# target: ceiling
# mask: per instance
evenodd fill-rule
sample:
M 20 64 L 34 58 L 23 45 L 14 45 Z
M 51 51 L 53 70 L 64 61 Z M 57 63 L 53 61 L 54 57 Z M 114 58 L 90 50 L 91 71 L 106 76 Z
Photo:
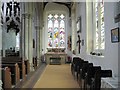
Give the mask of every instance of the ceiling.
M 64 6 L 68 7 L 69 11 L 69 16 L 71 16 L 71 9 L 73 5 L 73 2 L 53 2 L 51 3 L 55 3 L 63 5 L 66 5 Z M 50 2 L 44 2 L 44 9 L 45 7 L 45 6 Z

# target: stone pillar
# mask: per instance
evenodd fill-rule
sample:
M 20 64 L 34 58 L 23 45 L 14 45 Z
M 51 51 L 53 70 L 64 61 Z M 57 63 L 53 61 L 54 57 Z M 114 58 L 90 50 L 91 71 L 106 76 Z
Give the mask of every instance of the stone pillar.
M 28 60 L 28 52 L 29 54 L 28 49 L 28 38 L 29 24 L 29 20 L 30 14 L 28 12 L 28 3 L 25 3 L 25 12 L 23 13 L 24 21 L 24 26 L 21 27 L 24 27 L 24 59 L 27 60 Z
M 1 25 L 2 25 L 1 22 L 0 22 L 0 63 L 1 63 L 1 55 L 2 55 L 2 28 L 1 28 Z M 0 70 L 0 88 L 2 90 L 2 81 L 1 81 L 1 70 Z M 0 0 L 0 8 L 2 8 L 2 4 Z M 0 17 L 1 17 L 1 14 L 0 14 Z M 0 18 L 0 21 L 1 21 L 1 18 Z M 1 12 L 0 12 L 1 13 Z
M 31 14 L 32 10 L 32 6 L 31 3 L 27 2 L 24 4 L 24 10 L 25 10 L 23 14 L 22 15 L 22 30 L 21 35 L 22 33 L 21 37 L 22 35 L 21 39 L 22 37 L 22 56 L 24 60 L 29 60 L 30 66 L 30 71 L 31 71 L 35 70 L 33 68 L 33 43 L 32 28 L 32 12 Z
M 29 21 L 29 25 L 28 38 L 29 38 L 28 41 L 28 53 L 29 51 L 28 56 L 28 57 L 30 64 L 30 70 L 33 71 L 33 43 L 32 30 L 32 16 L 30 16 Z
M 40 37 L 40 32 L 39 34 L 40 30 L 40 26 L 35 26 L 36 30 L 36 46 L 37 50 L 36 48 L 37 56 L 37 61 L 39 65 L 40 59 L 40 39 L 39 41 Z
M 21 23 L 22 21 L 21 25 L 20 38 L 20 51 L 21 55 L 20 55 L 24 61 L 25 57 L 25 26 L 24 28 L 25 24 L 25 16 L 24 12 L 25 14 L 24 10 L 25 12 L 24 7 L 24 3 L 21 3 L 21 11 L 22 17 L 21 15 L 22 19 L 21 17 Z
M 42 47 L 43 43 L 42 45 L 42 39 L 43 41 L 42 34 L 44 36 L 42 32 L 43 30 L 44 21 L 43 23 L 44 19 L 43 21 L 44 17 L 44 15 L 43 17 L 44 11 L 43 9 L 44 5 L 42 1 L 40 4 L 41 5 L 40 10 L 41 11 L 40 14 L 40 33 L 39 31 L 40 39 L 39 37 L 40 47 L 39 45 L 40 49 L 40 62 L 41 64 L 41 60 L 43 45 Z M 44 40 L 43 42 L 45 42 Z M 45 50 L 44 49 L 44 51 L 45 51 Z
M 42 50 L 43 49 L 42 46 L 42 39 L 43 41 L 42 36 L 42 32 L 43 28 L 40 28 L 40 33 L 39 31 L 40 35 L 40 40 L 39 38 L 40 42 L 39 40 L 40 44 L 40 64 L 41 62 Z
M 28 5 L 29 10 L 28 8 L 29 15 L 28 26 L 29 24 L 28 31 L 28 57 L 30 64 L 30 71 L 33 71 L 34 70 L 33 65 L 33 34 L 32 36 L 33 30 L 32 24 L 33 22 L 32 23 L 33 15 L 33 5 L 30 1 Z
M 2 47 L 2 30 L 1 25 L 2 25 L 0 21 L 0 62 L 1 60 L 1 54 L 2 52 L 1 53 Z M 1 0 L 0 2 L 0 9 L 1 7 Z M 1 13 L 0 16 L 1 17 Z M 0 19 L 1 22 L 1 18 Z
M 22 56 L 24 60 L 29 60 L 30 66 L 30 71 L 33 71 L 33 53 L 32 55 L 33 49 L 33 45 L 32 30 L 32 15 L 29 13 L 31 8 L 30 7 L 32 6 L 28 5 L 31 3 L 25 3 L 25 7 L 24 5 L 25 9 L 25 10 L 23 14 L 22 15 L 22 33 L 21 31 L 22 37 L 21 36 L 22 40 Z
M 1 34 L 2 38 L 2 56 L 5 57 L 5 52 L 6 46 L 5 43 L 6 45 L 5 40 L 6 42 L 5 38 L 5 34 L 7 30 L 6 31 L 6 27 L 7 29 L 6 24 L 3 24 L 1 30 L 2 28 L 2 36 Z M 6 14 L 6 6 L 7 8 L 6 2 L 2 2 L 4 3 L 3 12 L 3 16 L 7 15 Z M 6 22 L 6 19 L 7 18 L 3 17 L 3 22 Z M 1 22 L 0 21 L 0 23 L 1 23 Z
M 1 59 L 2 47 L 2 33 L 1 22 L 0 22 L 0 62 L 1 64 Z M 0 71 L 0 89 L 2 89 L 2 85 L 1 76 L 1 69 Z M 0 9 L 1 7 L 1 0 L 0 2 Z M 0 17 L 0 21 L 1 21 L 1 19 Z M 1 13 L 0 16 L 1 17 Z
M 118 63 L 120 63 L 120 54 L 119 56 L 120 52 L 120 41 L 118 44 Z M 120 69 L 118 69 L 118 77 L 120 77 Z M 118 22 L 118 26 L 120 29 L 120 22 Z M 120 79 L 118 79 L 118 82 L 120 82 Z M 118 86 L 120 86 L 120 83 L 118 83 Z M 119 64 L 118 67 L 119 68 L 120 68 Z
M 25 50 L 24 55 L 25 60 L 28 60 L 28 53 L 29 55 L 28 48 L 28 39 L 29 27 L 29 17 L 30 15 L 26 13 L 25 15 L 24 13 L 24 22 L 25 20 L 24 25 L 25 26 L 24 33 L 24 45 L 25 47 L 24 50 L 25 48 L 24 52 Z
M 75 32 L 76 28 L 76 23 L 75 19 L 76 21 L 75 13 L 75 9 L 72 9 L 72 15 L 71 13 L 72 23 L 72 51 L 75 50 L 76 50 L 76 30 Z

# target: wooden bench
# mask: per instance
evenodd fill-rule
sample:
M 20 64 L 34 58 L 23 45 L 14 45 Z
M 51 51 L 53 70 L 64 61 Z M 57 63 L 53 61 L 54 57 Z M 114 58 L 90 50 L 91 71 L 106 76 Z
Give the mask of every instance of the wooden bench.
M 33 66 L 35 70 L 37 67 L 37 57 L 33 57 Z
M 11 73 L 9 68 L 7 67 L 3 68 L 0 68 L 2 74 L 2 78 L 1 78 L 3 83 L 2 86 L 3 90 L 6 88 L 12 88 L 12 84 L 11 81 L 12 83 L 11 78 Z
M 112 71 L 110 70 L 101 70 L 101 67 L 99 66 L 95 66 L 93 67 L 89 67 L 89 68 L 86 75 L 85 82 L 84 86 L 85 90 L 87 90 L 87 88 L 93 90 L 100 90 L 101 84 L 101 78 L 104 77 L 112 77 Z
M 25 66 L 25 70 L 27 75 L 30 71 L 30 65 L 29 60 L 24 60 Z
M 23 80 L 26 78 L 25 73 L 25 66 L 24 61 L 20 62 L 22 61 L 11 61 L 13 60 L 10 61 L 6 60 L 2 60 L 2 64 L 16 64 L 17 63 L 18 64 L 20 71 L 19 69 L 20 75 L 20 79 L 24 79 Z
M 13 64 L 17 63 L 19 67 L 20 71 L 19 69 L 20 77 L 20 79 L 25 79 L 26 78 L 25 73 L 25 67 L 24 62 L 15 62 L 11 61 L 13 62 L 2 61 L 2 64 Z
M 18 63 L 19 66 L 20 68 L 20 72 L 22 72 L 20 74 L 22 73 L 22 76 L 20 75 L 20 77 L 22 79 L 22 77 L 25 78 L 25 74 L 28 74 L 30 72 L 30 63 L 29 63 L 29 60 L 22 60 L 22 58 L 19 57 L 13 57 L 13 56 L 12 57 L 2 57 L 2 62 L 11 62 L 12 63 L 14 62 L 14 63 Z M 22 65 L 20 64 L 21 61 Z M 19 63 L 18 62 L 19 62 Z
M 17 63 L 15 64 L 1 64 L 2 69 L 3 68 L 7 67 L 10 68 L 11 76 L 12 81 L 12 85 L 16 85 L 20 80 L 20 71 Z

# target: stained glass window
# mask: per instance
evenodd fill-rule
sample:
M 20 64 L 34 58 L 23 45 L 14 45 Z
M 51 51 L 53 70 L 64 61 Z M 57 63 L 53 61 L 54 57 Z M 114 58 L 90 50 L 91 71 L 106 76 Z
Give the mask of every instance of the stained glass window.
M 104 22 L 104 4 L 103 0 L 100 0 L 98 3 L 98 0 L 96 0 L 95 7 L 95 12 L 96 16 L 95 14 L 96 18 L 96 28 L 95 39 L 96 37 L 95 44 L 95 49 L 104 49 L 105 47 L 105 35 Z
M 54 47 L 52 48 L 57 47 L 65 47 L 65 15 L 63 14 L 49 14 L 48 17 L 48 47 Z
M 96 42 L 95 40 L 96 44 L 95 42 L 95 48 L 98 49 L 99 47 L 99 38 L 98 35 L 99 37 L 98 25 L 99 21 L 98 23 L 98 14 L 99 16 L 98 11 L 98 3 L 96 1 L 95 6 L 96 18 Z
M 104 22 L 104 4 L 102 0 L 100 3 L 100 16 L 101 14 L 100 18 L 101 22 L 100 20 L 101 24 L 101 41 L 100 44 L 101 42 L 100 48 L 103 49 L 104 49 L 105 45 L 105 35 Z

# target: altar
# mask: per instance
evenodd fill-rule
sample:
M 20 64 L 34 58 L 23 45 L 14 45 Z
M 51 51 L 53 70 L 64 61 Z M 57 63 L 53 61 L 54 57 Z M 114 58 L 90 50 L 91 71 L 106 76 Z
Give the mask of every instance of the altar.
M 59 48 L 51 48 L 53 49 L 48 49 L 48 51 L 49 52 L 45 53 L 45 59 L 47 64 L 65 64 L 67 59 L 67 54 L 65 53 L 65 49 L 61 48 L 63 49 Z

